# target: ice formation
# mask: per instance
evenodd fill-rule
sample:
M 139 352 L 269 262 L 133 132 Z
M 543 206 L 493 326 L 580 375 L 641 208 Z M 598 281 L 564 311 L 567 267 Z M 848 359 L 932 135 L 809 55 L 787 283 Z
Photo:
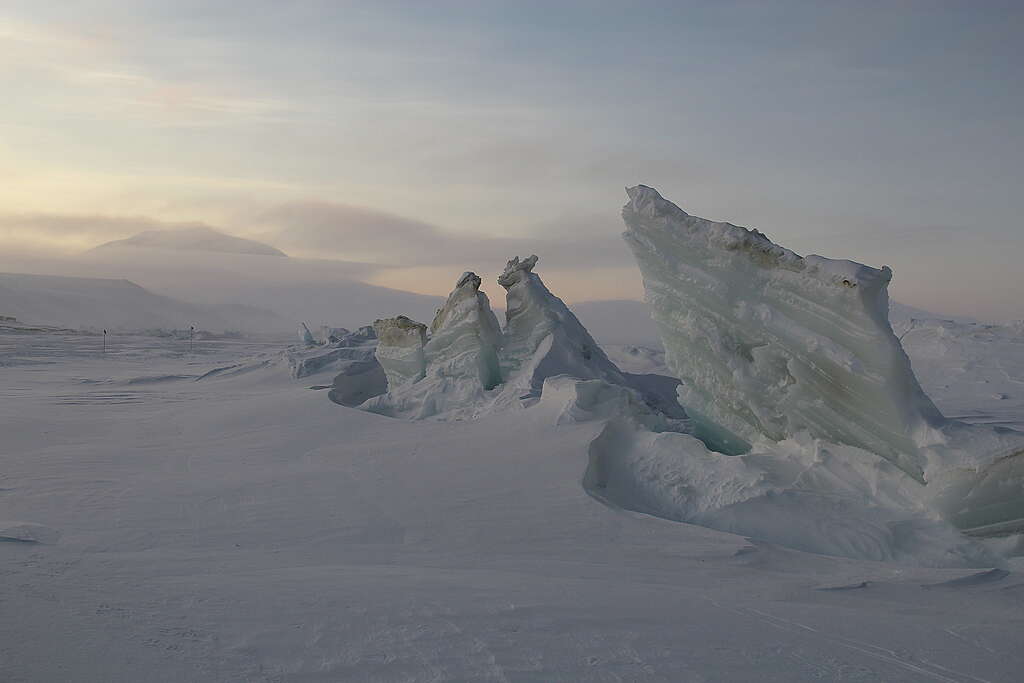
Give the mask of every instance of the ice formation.
M 426 335 L 425 327 L 403 318 L 377 322 L 381 343 L 376 354 L 388 376 L 388 392 L 364 403 L 360 408 L 394 417 L 452 419 L 472 418 L 500 410 L 531 405 L 541 396 L 545 379 L 561 374 L 584 380 L 597 379 L 617 385 L 628 385 L 628 380 L 609 359 L 560 298 L 552 294 L 533 271 L 537 256 L 521 260 L 517 257 L 509 261 L 498 281 L 507 291 L 506 327 L 502 331 L 485 294 L 479 290 L 481 279 L 472 272 L 464 273 L 431 324 L 429 341 L 419 335 Z
M 485 401 L 487 392 L 501 383 L 498 353 L 502 338 L 501 329 L 485 294 L 479 291 L 481 280 L 474 272 L 466 272 L 459 279 L 444 305 L 437 312 L 430 327 L 431 337 L 422 346 L 423 373 L 403 372 L 397 375 L 385 363 L 385 370 L 388 374 L 388 393 L 367 402 L 362 408 L 376 413 L 420 419 L 441 415 L 472 413 Z M 401 349 L 408 349 L 408 332 L 400 336 Z M 416 327 L 416 334 L 425 333 L 425 328 Z M 409 323 L 403 323 L 403 330 L 409 330 Z M 390 346 L 384 353 L 394 355 Z M 379 346 L 378 357 L 384 363 Z
M 647 186 L 628 189 L 630 200 L 622 212 L 628 228 L 625 237 L 640 264 L 649 303 L 665 344 L 667 364 L 682 381 L 680 399 L 708 442 L 725 452 L 746 452 L 759 438 L 779 441 L 801 430 L 830 441 L 861 447 L 887 458 L 913 477 L 923 479 L 924 465 L 914 436 L 942 423 L 942 416 L 921 389 L 888 322 L 887 286 L 892 271 L 816 256 L 802 257 L 773 243 L 760 232 L 690 216 Z
M 487 295 L 480 291 L 481 279 L 474 272 L 465 272 L 458 281 L 455 288 L 434 318 L 431 325 L 431 337 L 425 348 L 425 354 L 428 366 L 441 375 L 476 377 L 483 390 L 490 390 L 502 382 L 497 351 L 502 343 L 502 332 L 497 319 L 492 311 Z
M 300 378 L 331 370 L 342 371 L 349 363 L 371 361 L 376 364 L 374 356 L 377 343 L 377 338 L 373 328 L 366 325 L 353 332 L 340 328 L 331 328 L 332 333 L 324 337 L 325 341 L 314 346 L 302 346 L 288 350 L 287 357 L 292 376 L 296 378 Z
M 317 342 L 314 336 L 305 322 L 301 322 L 298 330 L 300 342 L 307 346 L 313 346 L 317 344 Z
M 548 377 L 563 374 L 580 379 L 601 379 L 614 384 L 626 384 L 625 378 L 562 300 L 553 295 L 533 271 L 538 259 L 535 255 L 522 260 L 517 257 L 509 261 L 498 282 L 507 292 L 505 337 L 502 357 L 502 374 L 509 383 L 504 392 L 525 398 L 540 396 L 544 380 Z
M 424 349 L 426 342 L 426 326 L 405 316 L 398 316 L 393 318 L 375 320 L 373 327 L 378 338 L 378 345 L 376 351 L 376 358 L 381 365 L 387 378 L 389 390 L 394 390 L 408 383 L 418 381 L 424 377 L 426 367 Z
M 828 496 L 839 490 L 864 500 L 880 496 L 879 480 L 902 490 L 892 510 L 931 509 L 965 530 L 1021 528 L 1024 514 L 1024 434 L 1011 430 L 972 425 L 945 419 L 922 390 L 889 323 L 887 287 L 892 271 L 815 256 L 802 257 L 773 243 L 760 232 L 690 216 L 647 186 L 628 188 L 629 201 L 622 211 L 628 229 L 624 235 L 641 268 L 649 304 L 665 345 L 667 365 L 681 381 L 679 396 L 693 424 L 693 434 L 715 451 L 751 454 L 735 460 L 712 454 L 699 456 L 689 435 L 662 435 L 643 448 L 632 439 L 609 458 L 630 463 L 619 468 L 604 486 L 671 517 L 699 521 L 698 516 L 717 515 L 716 528 L 722 528 L 721 508 L 739 503 L 743 496 L 761 497 L 758 486 L 795 495 L 795 487 Z M 668 481 L 682 482 L 699 493 L 713 481 L 740 498 L 716 498 L 703 507 L 675 497 L 650 477 L 660 469 Z M 872 463 L 874 457 L 890 462 L 915 485 L 900 484 L 892 472 L 875 463 L 856 472 L 841 470 L 855 460 Z M 794 439 L 804 444 L 799 456 L 778 457 Z M 825 452 L 836 473 L 831 479 L 820 472 Z M 752 530 L 754 517 L 743 515 L 737 528 Z M 703 459 L 699 477 L 688 471 Z

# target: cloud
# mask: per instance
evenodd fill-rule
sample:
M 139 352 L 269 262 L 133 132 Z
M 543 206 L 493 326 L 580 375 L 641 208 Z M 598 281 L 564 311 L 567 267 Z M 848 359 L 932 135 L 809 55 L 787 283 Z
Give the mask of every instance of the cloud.
M 56 252 L 71 252 L 90 248 L 104 242 L 131 236 L 146 230 L 158 230 L 211 227 L 201 222 L 167 222 L 144 216 L 113 216 L 82 214 L 0 213 L 0 244 L 6 249 L 44 249 Z
M 253 235 L 288 252 L 305 256 L 372 262 L 384 267 L 457 266 L 468 268 L 479 267 L 516 255 L 540 254 L 548 267 L 564 269 L 580 269 L 618 266 L 629 263 L 629 253 L 619 237 L 621 228 L 616 217 L 576 215 L 546 225 L 535 225 L 526 235 L 504 236 L 448 231 L 429 223 L 370 208 L 328 202 L 307 201 L 288 203 L 268 210 L 256 217 L 251 228 Z

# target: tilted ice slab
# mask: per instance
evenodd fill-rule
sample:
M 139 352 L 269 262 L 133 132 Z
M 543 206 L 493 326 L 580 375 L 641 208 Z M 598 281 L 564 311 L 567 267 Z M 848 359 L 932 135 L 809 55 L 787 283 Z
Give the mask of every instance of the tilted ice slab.
M 393 370 L 388 376 L 388 392 L 364 403 L 361 408 L 375 413 L 419 419 L 442 415 L 453 416 L 476 412 L 486 400 L 487 393 L 501 382 L 498 353 L 502 337 L 501 329 L 485 294 L 478 290 L 482 280 L 473 272 L 466 272 L 460 278 L 443 306 L 437 313 L 431 325 L 431 336 L 422 347 L 423 371 L 420 377 L 404 372 L 396 376 Z M 401 344 L 407 344 L 410 340 L 402 335 Z M 394 354 L 396 349 L 389 349 L 385 352 Z
M 726 453 L 773 452 L 773 444 L 804 434 L 825 444 L 841 445 L 887 460 L 918 484 L 914 499 L 963 528 L 1012 528 L 1024 521 L 1024 452 L 1024 433 L 946 420 L 921 389 L 887 317 L 889 270 L 815 256 L 802 257 L 773 243 L 760 232 L 690 216 L 647 186 L 628 188 L 629 201 L 622 211 L 628 229 L 624 236 L 641 266 L 647 297 L 666 350 L 666 363 L 681 381 L 680 400 L 695 425 L 694 434 L 714 449 Z M 755 467 L 765 477 L 780 464 L 762 459 Z M 758 462 L 745 459 L 715 468 L 749 467 Z
M 501 358 L 502 375 L 508 383 L 502 390 L 506 398 L 524 400 L 540 396 L 545 378 L 563 374 L 579 379 L 601 379 L 614 384 L 626 384 L 626 379 L 561 299 L 552 294 L 533 270 L 538 259 L 535 255 L 522 260 L 517 257 L 509 261 L 497 282 L 507 290 L 505 338 Z
M 916 478 L 923 478 L 924 465 L 914 436 L 943 422 L 942 416 L 921 389 L 887 320 L 889 270 L 815 256 L 802 257 L 773 243 L 760 232 L 690 216 L 647 186 L 628 189 L 630 200 L 622 212 L 628 229 L 624 235 L 640 266 L 648 298 L 666 350 L 666 362 L 683 383 L 679 398 L 713 445 L 725 451 L 743 452 L 761 438 L 779 441 L 803 429 L 818 437 L 863 448 L 885 457 Z

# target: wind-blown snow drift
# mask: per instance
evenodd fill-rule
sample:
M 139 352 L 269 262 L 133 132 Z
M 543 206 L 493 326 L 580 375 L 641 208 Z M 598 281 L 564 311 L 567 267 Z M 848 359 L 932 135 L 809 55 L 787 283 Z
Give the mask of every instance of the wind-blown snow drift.
M 760 232 L 692 216 L 643 185 L 628 189 L 629 200 L 622 212 L 628 230 L 623 234 L 642 271 L 648 301 L 662 337 L 669 369 L 682 381 L 679 399 L 695 424 L 694 433 L 714 449 L 727 453 L 772 452 L 776 443 L 808 434 L 834 453 L 854 448 L 889 461 L 919 484 L 901 504 L 913 499 L 932 508 L 963 528 L 1019 523 L 1024 517 L 1024 478 L 1021 471 L 1024 434 L 946 420 L 918 385 L 908 359 L 889 325 L 887 287 L 892 271 L 815 256 L 802 257 L 773 243 Z M 771 480 L 781 462 L 760 458 L 755 465 Z M 735 461 L 728 468 L 747 467 Z

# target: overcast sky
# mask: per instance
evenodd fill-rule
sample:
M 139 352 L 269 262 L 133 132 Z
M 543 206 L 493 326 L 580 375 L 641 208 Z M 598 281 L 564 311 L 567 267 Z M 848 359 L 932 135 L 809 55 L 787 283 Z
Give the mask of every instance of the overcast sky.
M 756 228 L 794 250 L 894 267 L 893 296 L 924 308 L 996 318 L 1024 318 L 1024 220 L 1024 47 L 1024 3 L 975 2 L 528 2 L 150 1 L 45 3 L 4 0 L 0 10 L 0 249 L 66 254 L 167 223 L 204 223 L 237 235 L 261 238 L 294 255 L 394 263 L 376 282 L 443 295 L 463 269 L 491 272 L 522 245 L 533 244 L 569 299 L 640 297 L 638 272 L 619 237 L 625 184 L 649 183 L 690 213 Z

